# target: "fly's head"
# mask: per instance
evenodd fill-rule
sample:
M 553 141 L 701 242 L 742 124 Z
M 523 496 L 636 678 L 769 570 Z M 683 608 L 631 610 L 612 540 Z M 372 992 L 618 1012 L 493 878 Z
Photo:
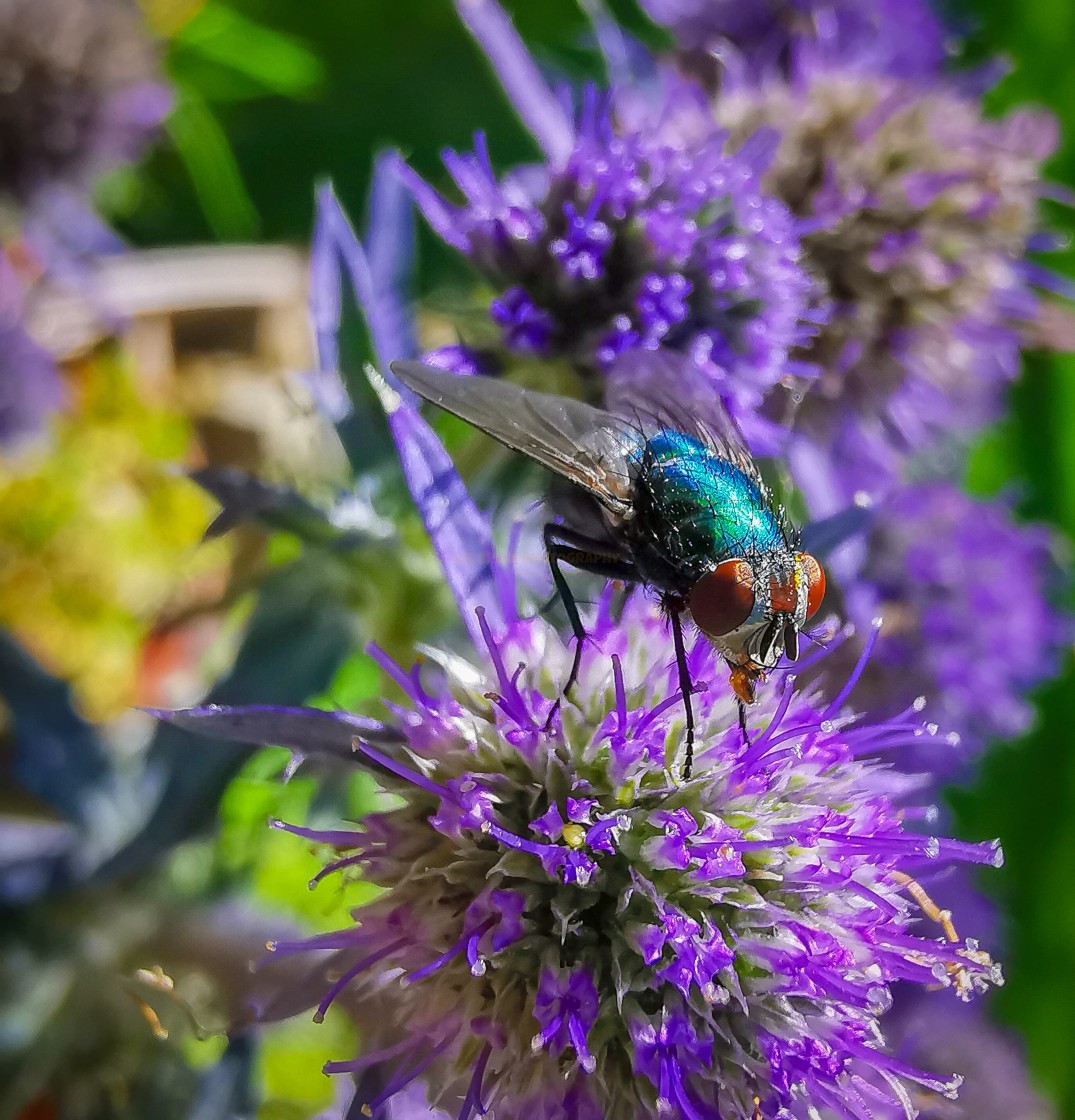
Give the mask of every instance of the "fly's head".
M 687 596 L 687 606 L 696 625 L 720 650 L 732 666 L 732 687 L 746 703 L 754 701 L 754 685 L 785 656 L 794 662 L 799 652 L 799 633 L 819 609 L 825 593 L 825 574 L 819 562 L 810 554 L 790 552 L 724 560 L 698 579 Z

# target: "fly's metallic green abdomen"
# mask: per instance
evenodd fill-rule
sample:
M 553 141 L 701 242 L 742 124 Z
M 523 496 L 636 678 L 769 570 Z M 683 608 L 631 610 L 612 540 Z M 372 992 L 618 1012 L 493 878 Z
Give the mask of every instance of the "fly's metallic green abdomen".
M 637 473 L 631 534 L 635 541 L 638 565 L 647 581 L 668 590 L 683 591 L 717 563 L 733 557 L 754 558 L 777 551 L 785 552 L 788 546 L 780 526 L 757 484 L 735 465 L 718 456 L 689 435 L 665 429 L 645 441 L 632 458 Z

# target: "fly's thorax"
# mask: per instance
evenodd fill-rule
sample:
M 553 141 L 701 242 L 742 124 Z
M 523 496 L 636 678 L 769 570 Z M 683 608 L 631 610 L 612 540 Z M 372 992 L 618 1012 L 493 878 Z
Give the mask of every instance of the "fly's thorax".
M 687 597 L 687 605 L 696 624 L 731 663 L 762 672 L 774 668 L 783 655 L 794 661 L 798 653 L 798 634 L 819 607 L 824 594 L 824 575 L 819 563 L 810 555 L 785 548 L 767 553 L 722 561 L 698 579 Z
M 667 430 L 646 439 L 633 458 L 633 518 L 624 526 L 638 569 L 648 584 L 686 595 L 700 577 L 725 558 L 746 555 L 762 555 L 787 547 L 782 529 L 759 485 L 739 468 L 687 434 Z

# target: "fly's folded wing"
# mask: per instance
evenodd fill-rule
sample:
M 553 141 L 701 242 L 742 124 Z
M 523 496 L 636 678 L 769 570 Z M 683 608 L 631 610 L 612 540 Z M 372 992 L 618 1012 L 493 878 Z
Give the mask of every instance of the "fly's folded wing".
M 612 514 L 623 517 L 630 510 L 632 482 L 631 456 L 641 445 L 642 435 L 629 421 L 571 398 L 525 389 L 506 381 L 486 377 L 459 375 L 414 361 L 396 361 L 390 366 L 399 381 L 420 397 L 458 417 L 512 449 L 528 457 L 586 490 Z

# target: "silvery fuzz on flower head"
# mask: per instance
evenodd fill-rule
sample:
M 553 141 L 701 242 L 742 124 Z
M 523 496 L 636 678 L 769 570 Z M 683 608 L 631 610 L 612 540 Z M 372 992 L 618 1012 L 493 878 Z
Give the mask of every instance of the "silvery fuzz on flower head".
M 880 496 L 907 475 L 907 459 L 963 434 L 968 436 L 1000 415 L 1009 383 L 1018 374 L 1021 337 L 1037 313 L 1038 299 L 1031 282 L 1040 276 L 1024 258 L 1038 229 L 1039 165 L 1055 145 L 1055 124 L 1046 114 L 1027 110 L 999 120 L 983 120 L 979 103 L 948 84 L 923 89 L 914 83 L 838 71 L 813 73 L 802 88 L 777 81 L 716 99 L 717 117 L 745 138 L 763 124 L 779 124 L 783 139 L 763 184 L 813 227 L 803 238 L 805 260 L 831 296 L 831 314 L 805 353 L 823 373 L 793 395 L 775 392 L 769 407 L 830 458 L 824 478 L 796 477 L 816 506 L 824 507 L 859 492 Z

